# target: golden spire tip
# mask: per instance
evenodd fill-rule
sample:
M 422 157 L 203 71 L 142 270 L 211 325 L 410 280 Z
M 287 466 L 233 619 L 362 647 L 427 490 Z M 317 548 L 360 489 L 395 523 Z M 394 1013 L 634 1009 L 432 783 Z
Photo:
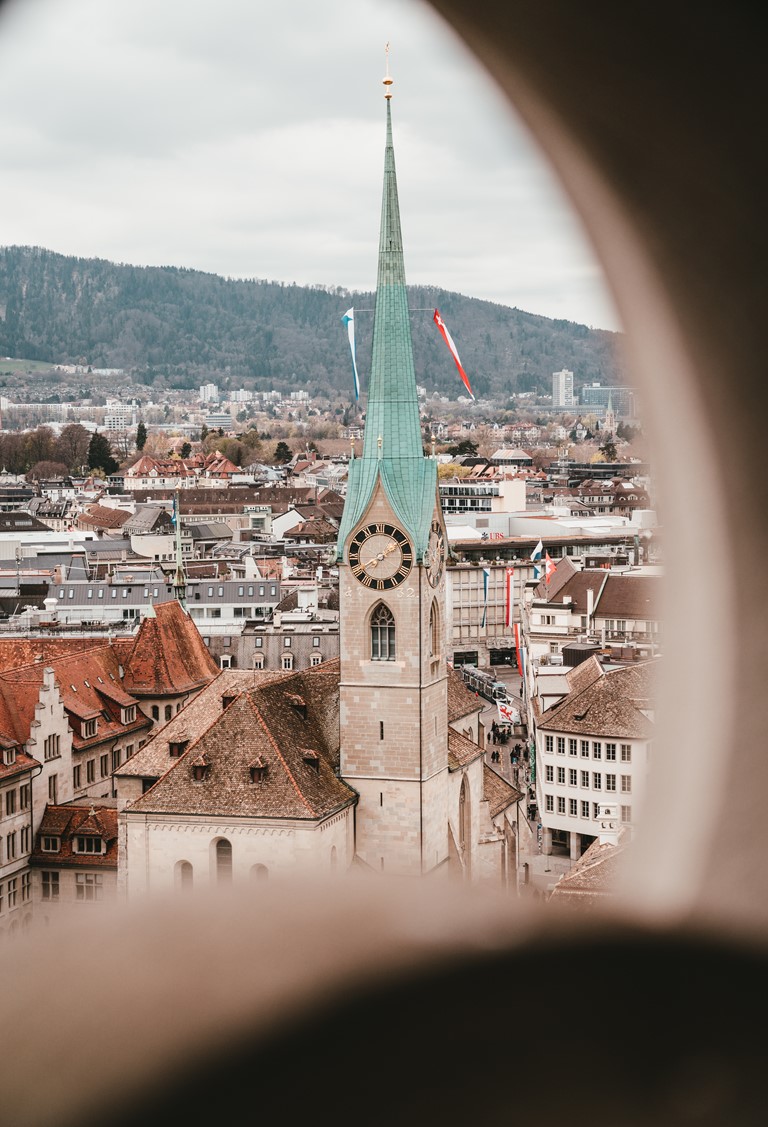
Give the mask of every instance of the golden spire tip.
M 391 99 L 392 95 L 391 88 L 393 81 L 389 73 L 389 53 L 390 45 L 388 41 L 385 45 L 385 76 L 382 83 L 385 85 L 385 99 Z

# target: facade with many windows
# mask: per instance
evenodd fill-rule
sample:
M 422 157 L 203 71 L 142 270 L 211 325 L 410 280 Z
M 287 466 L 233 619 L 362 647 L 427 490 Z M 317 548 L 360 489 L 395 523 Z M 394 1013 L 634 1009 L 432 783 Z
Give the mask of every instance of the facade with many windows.
M 0 638 L 0 934 L 31 921 L 35 901 L 68 898 L 74 903 L 99 901 L 107 881 L 109 847 L 106 843 L 108 826 L 85 829 L 80 824 L 71 848 L 73 871 L 66 878 L 61 867 L 66 845 L 53 850 L 51 833 L 41 831 L 51 810 L 96 809 L 114 802 L 113 775 L 143 747 L 153 729 L 173 715 L 217 674 L 217 668 L 195 627 L 178 602 L 159 608 L 157 615 L 145 621 L 134 639 L 70 638 Z M 36 868 L 31 861 L 36 850 L 48 861 Z M 162 702 L 163 714 L 152 715 L 152 702 Z M 111 863 L 116 871 L 116 852 Z
M 30 860 L 35 917 L 37 921 L 50 922 L 68 909 L 87 911 L 90 905 L 114 900 L 117 880 L 117 814 L 115 806 L 89 804 L 45 805 Z
M 653 692 L 658 660 L 607 669 L 594 656 L 566 673 L 563 696 L 543 708 L 533 672 L 528 684 L 535 755 L 535 791 L 539 822 L 542 827 L 542 851 L 548 855 L 556 844 L 566 848 L 575 860 L 600 833 L 601 810 L 608 802 L 617 808 L 621 825 L 631 832 L 642 797 L 649 768 L 655 725 Z

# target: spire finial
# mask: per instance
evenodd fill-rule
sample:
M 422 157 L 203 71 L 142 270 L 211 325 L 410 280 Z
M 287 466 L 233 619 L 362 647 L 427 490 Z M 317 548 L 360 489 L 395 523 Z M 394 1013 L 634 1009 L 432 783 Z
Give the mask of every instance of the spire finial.
M 388 41 L 385 45 L 385 76 L 382 83 L 385 85 L 385 99 L 389 100 L 392 96 L 391 88 L 393 81 L 389 73 L 389 53 L 390 45 Z

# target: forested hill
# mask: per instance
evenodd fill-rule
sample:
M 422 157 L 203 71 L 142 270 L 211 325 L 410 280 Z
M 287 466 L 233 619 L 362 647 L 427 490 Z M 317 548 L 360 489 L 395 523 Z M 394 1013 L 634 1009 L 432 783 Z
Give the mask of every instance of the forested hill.
M 0 354 L 34 360 L 121 368 L 136 372 L 140 381 L 150 385 L 161 375 L 168 387 L 195 387 L 208 380 L 258 390 L 303 388 L 313 394 L 348 393 L 352 386 L 351 361 L 343 313 L 354 306 L 358 363 L 362 386 L 366 388 L 370 362 L 374 294 L 257 280 L 238 280 L 176 267 L 143 267 L 65 256 L 37 247 L 0 247 Z M 418 383 L 455 398 L 463 389 L 452 358 L 431 318 L 436 307 L 445 319 L 477 396 L 505 397 L 511 393 L 536 390 L 550 392 L 552 372 L 566 368 L 574 372 L 576 386 L 593 381 L 616 385 L 626 384 L 620 334 L 548 318 L 436 288 L 409 287 L 414 353 Z

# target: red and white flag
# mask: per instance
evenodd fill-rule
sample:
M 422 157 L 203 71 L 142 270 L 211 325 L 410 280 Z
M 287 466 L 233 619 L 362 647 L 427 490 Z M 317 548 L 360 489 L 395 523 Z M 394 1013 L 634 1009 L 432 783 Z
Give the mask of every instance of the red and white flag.
M 508 704 L 501 701 L 497 701 L 497 709 L 500 723 L 518 724 L 520 721 L 520 714 L 518 709 Z
M 474 395 L 471 389 L 470 383 L 459 357 L 455 344 L 438 310 L 435 309 L 433 319 L 441 333 L 451 352 L 463 382 L 471 398 L 474 400 Z
M 548 553 L 545 553 L 545 580 L 546 584 L 549 584 L 552 576 L 556 570 L 556 563 L 549 557 Z
M 520 676 L 524 678 L 524 673 L 522 653 L 522 648 L 520 636 L 519 623 L 515 623 L 513 628 L 514 632 L 516 655 L 517 666 Z
M 505 572 L 505 624 L 508 628 L 512 626 L 513 612 L 513 590 L 514 568 L 508 567 Z

